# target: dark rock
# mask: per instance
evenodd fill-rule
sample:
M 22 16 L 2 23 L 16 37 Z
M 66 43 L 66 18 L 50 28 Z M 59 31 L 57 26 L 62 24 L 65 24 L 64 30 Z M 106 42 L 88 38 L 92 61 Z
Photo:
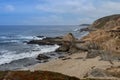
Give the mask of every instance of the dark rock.
M 46 60 L 50 58 L 50 57 L 47 56 L 43 54 L 39 54 L 37 58 L 39 60 Z
M 87 56 L 87 58 L 94 58 L 98 56 L 102 57 L 101 58 L 101 60 L 108 61 L 112 60 L 111 54 L 109 52 L 102 50 L 89 50 Z
M 107 75 L 104 70 L 100 69 L 96 68 L 98 69 L 93 69 L 90 73 L 89 75 L 92 75 L 94 77 L 104 77 L 109 76 L 111 75 Z
M 50 56 L 55 56 L 57 54 L 52 54 L 54 53 L 50 54 Z
M 69 43 L 65 43 L 59 47 L 56 51 L 57 52 L 63 52 L 74 53 L 79 51 L 80 49 L 81 48 L 77 47 L 75 42 L 71 42 Z
M 72 43 L 70 47 L 68 52 L 70 53 L 74 53 L 79 51 L 80 50 L 79 47 L 77 47 L 75 43 Z
M 90 26 L 92 24 L 81 24 L 78 26 Z
M 78 58 L 74 58 L 77 59 L 83 59 L 83 57 L 76 57 Z
M 62 39 L 62 37 L 47 37 L 42 40 L 49 40 L 58 39 Z
M 106 74 L 112 75 L 114 77 L 120 78 L 120 66 L 116 66 L 118 67 L 114 67 L 108 68 L 106 70 Z
M 41 40 L 32 40 L 26 43 L 30 44 L 34 44 L 45 45 L 54 45 L 55 44 L 62 45 L 62 41 L 63 41 L 61 37 L 47 37 Z
M 73 44 L 78 43 L 84 43 L 84 41 L 80 41 L 74 37 L 72 33 L 69 33 L 64 36 L 62 37 L 49 37 L 45 38 L 42 40 L 32 40 L 27 43 L 29 44 L 33 44 L 46 45 L 53 45 L 56 44 L 61 46 L 55 51 L 58 52 L 72 52 L 70 53 L 78 51 L 78 49 L 76 45 Z
M 80 51 L 89 51 L 87 50 L 89 49 L 84 46 L 80 45 L 76 45 L 76 47 L 78 47 Z
M 43 59 L 45 60 L 38 60 L 37 63 L 45 63 L 50 61 L 47 59 Z
M 100 58 L 101 56 L 101 60 L 108 61 L 112 61 L 113 57 L 112 59 L 112 53 L 107 51 L 104 51 L 104 50 L 99 53 L 101 53 Z
M 64 58 L 66 56 L 60 56 L 57 58 Z
M 54 45 L 55 44 L 62 45 L 62 42 L 60 41 L 54 41 L 54 39 L 52 40 L 48 40 L 44 39 L 42 40 L 33 40 L 28 42 L 28 44 L 33 44 L 46 45 Z
M 32 40 L 26 43 L 30 44 L 34 44 L 45 45 L 52 45 L 56 44 L 61 45 L 65 43 L 68 43 L 76 39 L 74 37 L 72 34 L 73 33 L 68 33 L 68 34 L 62 37 L 49 37 L 45 38 L 42 40 Z
M 36 36 L 39 38 L 43 38 L 45 36 Z
M 90 50 L 89 52 L 88 50 L 87 58 L 94 58 L 101 55 L 101 51 L 99 50 Z
M 89 50 L 94 50 L 92 49 L 96 50 L 99 50 L 101 48 L 98 46 L 99 45 L 93 42 L 89 42 L 89 41 L 85 43 L 84 47 Z
M 68 52 L 69 50 L 69 46 L 64 44 L 65 45 L 61 45 L 56 51 L 57 52 Z
M 86 27 L 88 28 L 84 28 L 80 29 L 80 32 L 86 31 L 91 32 L 91 31 L 95 31 L 95 29 L 90 28 Z

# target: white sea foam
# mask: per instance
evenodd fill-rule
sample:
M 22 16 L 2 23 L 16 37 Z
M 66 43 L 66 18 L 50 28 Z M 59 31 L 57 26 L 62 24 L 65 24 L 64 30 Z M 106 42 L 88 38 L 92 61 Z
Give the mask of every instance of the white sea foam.
M 10 39 L 8 40 L 12 39 L 10 40 L 15 39 L 13 40 L 17 39 L 21 39 L 32 40 L 32 39 L 37 40 L 41 40 L 46 37 L 42 37 L 32 36 L 25 36 L 21 35 L 17 35 L 15 36 L 0 36 L 0 39 Z
M 6 36 L 0 36 L 0 39 L 8 39 L 8 37 Z
M 34 40 L 41 40 L 45 37 L 38 38 L 40 37 L 34 36 L 26 36 L 18 35 L 18 38 L 21 39 Z
M 78 29 L 74 29 L 75 32 L 80 31 L 80 28 L 76 28 Z
M 35 57 L 39 54 L 50 52 L 52 52 L 56 50 L 59 46 L 58 45 L 50 46 L 40 46 L 36 45 L 35 50 L 37 51 L 32 51 L 32 50 L 29 52 L 23 53 L 25 52 L 17 54 L 16 53 L 15 51 L 1 50 L 0 53 L 1 53 L 0 56 L 0 66 L 2 64 L 9 63 L 13 61 L 26 58 Z M 39 50 L 39 51 L 36 50 L 40 49 Z
M 32 36 L 27 36 L 17 35 L 15 36 L 0 36 L 0 41 L 1 39 L 0 43 L 17 43 L 30 40 L 41 40 L 45 38 L 46 37 L 42 37 Z
M 5 41 L 1 41 L 0 43 L 17 43 L 21 41 L 19 40 L 3 40 Z

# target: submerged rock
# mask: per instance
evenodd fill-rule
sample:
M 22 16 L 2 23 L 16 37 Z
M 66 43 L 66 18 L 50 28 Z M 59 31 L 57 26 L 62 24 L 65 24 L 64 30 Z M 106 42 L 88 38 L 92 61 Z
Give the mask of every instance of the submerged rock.
M 39 54 L 37 57 L 38 60 L 46 60 L 50 58 L 50 57 L 43 54 Z

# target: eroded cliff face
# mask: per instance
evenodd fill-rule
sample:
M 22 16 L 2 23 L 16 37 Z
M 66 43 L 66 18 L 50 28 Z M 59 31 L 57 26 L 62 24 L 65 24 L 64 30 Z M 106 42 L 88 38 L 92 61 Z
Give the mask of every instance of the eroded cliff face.
M 118 26 L 109 30 L 101 30 L 103 29 L 97 30 L 92 32 L 86 36 L 82 38 L 84 41 L 88 41 L 93 42 L 99 45 L 101 49 L 113 51 L 118 52 L 120 52 L 120 28 L 119 30 L 120 26 Z
M 120 58 L 120 15 L 112 15 L 114 16 L 110 16 L 104 17 L 95 21 L 92 25 L 93 28 L 96 28 L 96 30 L 91 32 L 86 36 L 81 39 L 87 43 L 81 45 L 85 45 L 89 43 L 87 42 L 92 43 L 96 44 L 94 46 L 96 45 L 99 46 L 97 50 L 101 50 L 108 53 L 112 54 L 112 56 L 117 56 L 119 60 Z M 92 46 L 92 44 L 89 44 L 89 46 Z M 94 50 L 96 50 L 95 48 Z

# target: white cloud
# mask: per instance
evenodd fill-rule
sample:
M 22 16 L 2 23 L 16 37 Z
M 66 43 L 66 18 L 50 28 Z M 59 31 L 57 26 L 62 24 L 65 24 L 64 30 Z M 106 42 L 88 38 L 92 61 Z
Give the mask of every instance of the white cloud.
M 84 11 L 88 11 L 94 9 L 94 6 L 90 3 L 86 3 L 85 5 L 85 1 L 87 0 L 58 0 L 60 1 L 56 0 L 47 0 L 47 4 L 39 4 L 36 6 L 36 10 L 37 9 L 41 11 L 51 12 L 58 13 L 78 13 Z
M 4 8 L 5 11 L 10 11 L 10 12 L 15 10 L 15 7 L 12 5 L 5 5 Z
M 114 12 L 114 13 L 119 11 L 120 13 L 120 2 L 116 2 L 111 0 L 105 0 L 107 1 L 102 0 L 100 1 L 104 3 L 100 4 L 98 2 L 98 6 L 96 1 L 95 3 L 94 0 L 88 0 L 90 1 L 86 0 L 46 0 L 46 4 L 38 4 L 36 7 L 37 10 L 49 12 L 58 13 L 65 13 L 80 14 L 84 14 L 88 15 L 86 14 L 90 15 L 89 14 L 91 15 L 91 12 L 94 16 L 94 14 L 99 15 L 109 14 L 108 13 L 110 14 L 110 12 Z
M 50 12 L 54 14 L 61 14 L 53 17 L 53 15 L 50 15 L 46 17 L 37 17 L 40 19 L 35 18 L 30 20 L 35 21 L 37 22 L 38 20 L 38 23 L 43 22 L 41 23 L 56 24 L 75 24 L 86 23 L 90 23 L 94 21 L 95 19 L 108 15 L 116 14 L 120 13 L 120 2 L 117 2 L 113 0 L 101 0 L 98 2 L 95 0 L 45 0 L 46 2 L 47 3 L 40 4 L 38 3 L 35 7 L 38 11 L 43 12 Z M 68 15 L 66 14 L 70 15 L 72 16 L 68 16 L 72 18 L 68 19 L 65 19 L 69 17 L 63 17 L 63 15 Z M 76 16 L 75 18 L 73 17 Z M 72 19 L 73 18 L 75 19 Z

